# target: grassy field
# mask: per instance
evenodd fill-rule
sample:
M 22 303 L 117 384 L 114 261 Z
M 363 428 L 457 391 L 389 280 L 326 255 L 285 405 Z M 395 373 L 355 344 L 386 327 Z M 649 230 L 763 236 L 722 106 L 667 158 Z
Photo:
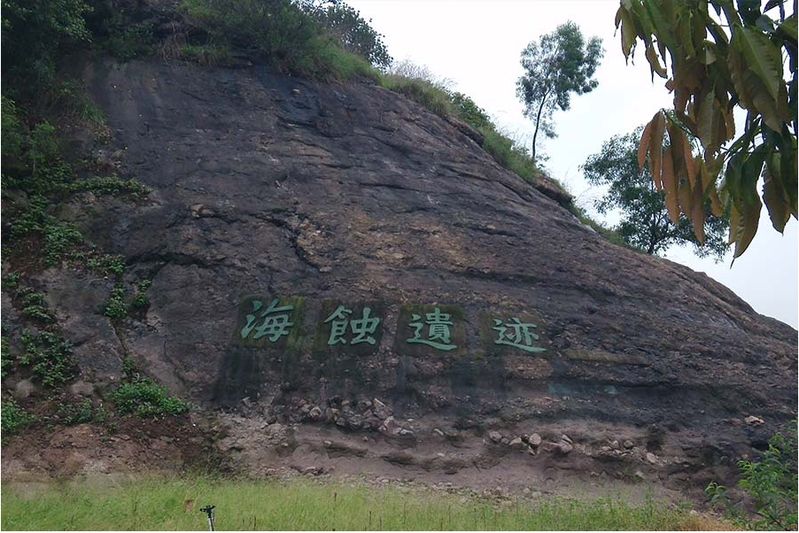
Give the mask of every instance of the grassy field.
M 728 528 L 732 526 L 689 512 L 688 508 L 677 508 L 654 502 L 634 507 L 614 499 L 579 502 L 553 499 L 534 503 L 521 501 L 500 503 L 428 490 L 320 484 L 303 481 L 282 482 L 270 481 L 215 480 L 197 478 L 189 480 L 148 479 L 111 486 L 86 485 L 55 485 L 44 488 L 26 489 L 5 483 L 2 488 L 2 530 L 202 530 L 207 528 L 205 517 L 199 508 L 210 503 L 217 507 L 216 525 L 218 530 L 473 530 L 658 530 Z

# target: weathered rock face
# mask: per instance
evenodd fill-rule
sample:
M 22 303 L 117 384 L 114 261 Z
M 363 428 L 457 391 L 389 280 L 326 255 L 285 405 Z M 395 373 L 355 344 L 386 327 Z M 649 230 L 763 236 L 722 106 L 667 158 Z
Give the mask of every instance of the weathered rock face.
M 506 441 L 546 426 L 580 427 L 588 440 L 608 437 L 607 454 L 617 453 L 610 441 L 633 432 L 649 435 L 652 453 L 668 448 L 692 457 L 736 457 L 761 444 L 781 424 L 796 416 L 797 334 L 791 327 L 759 315 L 723 286 L 684 267 L 610 244 L 578 222 L 569 212 L 499 165 L 459 129 L 395 93 L 367 84 L 325 85 L 271 74 L 263 68 L 225 69 L 135 61 L 125 64 L 94 62 L 83 73 L 95 100 L 106 113 L 113 133 L 112 150 L 123 149 L 123 171 L 154 189 L 149 201 L 140 207 L 103 199 L 75 210 L 75 217 L 92 239 L 126 258 L 129 280 L 153 279 L 147 315 L 108 332 L 91 288 L 110 284 L 86 274 L 47 271 L 40 279 L 52 289 L 54 308 L 83 338 L 75 339 L 83 368 L 111 376 L 120 369 L 120 354 L 126 351 L 162 382 L 207 407 L 238 407 L 285 420 L 336 424 L 345 430 L 373 430 L 412 440 L 434 418 L 440 428 L 520 428 Z M 382 338 L 373 353 L 344 350 L 321 356 L 313 350 L 315 328 L 328 317 L 322 310 L 323 301 L 373 302 L 383 310 Z M 246 296 L 303 297 L 299 338 L 285 351 L 241 345 L 239 307 Z M 404 351 L 404 340 L 414 332 L 398 318 L 407 304 L 454 305 L 463 330 L 458 351 Z M 481 334 L 490 318 L 527 317 L 536 324 L 540 354 L 508 349 L 492 354 Z M 390 415 L 414 419 L 415 427 L 385 427 Z M 762 426 L 743 423 L 751 414 L 766 420 Z M 572 442 L 556 441 L 562 455 L 572 450 Z

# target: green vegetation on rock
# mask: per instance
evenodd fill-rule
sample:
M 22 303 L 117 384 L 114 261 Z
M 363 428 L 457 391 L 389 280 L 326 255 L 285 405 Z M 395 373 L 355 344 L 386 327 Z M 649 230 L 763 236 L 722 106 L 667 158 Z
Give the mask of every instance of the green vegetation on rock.
M 65 383 L 74 376 L 75 365 L 72 355 L 72 345 L 57 333 L 46 331 L 35 333 L 25 329 L 21 336 L 22 345 L 24 350 L 20 358 L 20 363 L 25 366 L 29 366 L 40 382 L 49 387 L 54 387 Z
M 0 418 L 3 437 L 10 436 L 17 433 L 34 421 L 34 417 L 18 405 L 11 399 L 5 399 L 2 401 L 1 416 Z
M 118 389 L 114 391 L 111 398 L 115 402 L 117 410 L 122 414 L 135 414 L 144 418 L 168 415 L 179 415 L 188 411 L 188 404 L 177 398 L 170 396 L 166 388 L 157 384 L 146 378 L 141 378 L 136 381 L 120 385 Z
M 298 5 L 288 0 L 274 0 L 267 2 L 260 0 L 183 0 L 182 7 L 190 21 L 206 34 L 206 43 L 191 43 L 202 46 L 210 44 L 230 50 L 239 50 L 256 60 L 268 63 L 280 71 L 320 79 L 350 79 L 357 76 L 375 78 L 376 72 L 370 64 L 369 59 L 345 50 L 337 39 L 323 30 L 319 23 Z M 189 48 L 190 53 L 197 50 Z
M 61 423 L 65 425 L 74 425 L 93 422 L 98 423 L 104 422 L 108 415 L 102 406 L 95 407 L 89 398 L 79 402 L 65 403 L 59 406 L 55 418 Z
M 128 307 L 125 301 L 125 291 L 124 286 L 118 282 L 112 290 L 103 310 L 103 314 L 111 319 L 118 320 L 126 317 L 128 313 Z

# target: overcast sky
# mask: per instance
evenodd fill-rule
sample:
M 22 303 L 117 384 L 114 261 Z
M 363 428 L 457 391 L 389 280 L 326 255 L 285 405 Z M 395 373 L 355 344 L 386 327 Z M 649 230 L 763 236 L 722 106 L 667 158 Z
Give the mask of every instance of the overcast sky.
M 592 203 L 603 191 L 588 186 L 579 168 L 588 156 L 599 152 L 604 141 L 616 134 L 624 134 L 649 121 L 657 110 L 671 105 L 671 98 L 659 77 L 652 83 L 647 63 L 639 50 L 634 64 L 626 65 L 620 47 L 618 35 L 614 36 L 614 16 L 619 3 L 614 0 L 347 0 L 382 35 L 395 60 L 408 60 L 427 67 L 438 76 L 452 81 L 452 88 L 470 96 L 492 116 L 498 126 L 512 137 L 528 143 L 532 136 L 532 123 L 523 117 L 521 104 L 515 94 L 515 84 L 522 72 L 519 59 L 524 46 L 568 20 L 576 21 L 586 37 L 597 36 L 603 40 L 605 55 L 596 75 L 599 85 L 592 93 L 573 97 L 571 110 L 554 114 L 557 138 L 538 142 L 538 150 L 548 156 L 545 166 L 549 173 L 567 187 L 581 205 L 599 220 Z M 707 274 L 730 288 L 759 312 L 797 327 L 797 222 L 791 218 L 783 236 L 773 230 L 764 207 L 758 233 L 746 253 L 730 267 L 731 254 L 720 263 L 694 256 L 690 247 L 676 247 L 668 251 L 667 258 Z

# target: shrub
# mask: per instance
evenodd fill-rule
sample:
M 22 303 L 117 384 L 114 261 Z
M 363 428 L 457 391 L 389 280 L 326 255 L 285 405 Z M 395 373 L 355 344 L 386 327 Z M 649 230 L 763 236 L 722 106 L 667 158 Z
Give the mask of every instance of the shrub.
M 121 276 L 124 272 L 126 268 L 124 258 L 118 255 L 101 254 L 89 257 L 86 261 L 86 266 L 93 271 L 103 275 L 112 275 Z
M 787 437 L 777 432 L 770 440 L 768 448 L 762 455 L 759 461 L 742 460 L 738 462 L 741 478 L 738 485 L 753 501 L 755 514 L 760 518 L 750 521 L 741 508 L 730 503 L 727 488 L 712 481 L 705 490 L 712 504 L 721 504 L 730 518 L 736 521 L 746 529 L 770 529 L 797 530 L 797 446 L 796 423 L 794 421 Z
M 145 377 L 137 381 L 123 384 L 111 395 L 119 412 L 125 414 L 135 414 L 141 417 L 151 417 L 167 415 L 178 415 L 188 411 L 188 405 L 180 399 L 169 396 L 168 391 Z
M 24 350 L 20 358 L 20 363 L 31 367 L 35 376 L 45 385 L 52 387 L 65 383 L 74 375 L 74 362 L 72 358 L 72 348 L 70 343 L 57 334 L 49 332 L 43 332 L 36 334 L 26 330 L 21 334 L 21 340 Z
M 7 337 L 0 337 L 0 378 L 5 378 L 8 372 L 8 368 L 12 366 L 13 362 L 11 357 L 10 346 Z
M 9 87 L 15 97 L 31 95 L 44 88 L 54 80 L 56 57 L 71 45 L 89 40 L 90 36 L 86 26 L 84 16 L 92 10 L 83 0 L 38 0 L 34 2 L 27 0 L 3 0 L 2 13 L 2 52 L 3 76 L 7 75 L 10 83 L 4 84 L 4 93 Z
M 103 311 L 104 315 L 112 319 L 121 319 L 126 317 L 128 313 L 127 306 L 125 302 L 125 290 L 123 284 L 117 284 L 113 289 Z
M 107 38 L 102 44 L 105 49 L 113 56 L 122 61 L 128 61 L 135 58 L 152 54 L 154 49 L 154 41 L 152 24 L 146 22 L 136 23 L 132 23 L 122 20 L 121 22 L 114 19 L 113 27 Z
M 19 432 L 35 420 L 34 416 L 28 413 L 22 408 L 17 405 L 12 399 L 2 400 L 1 416 L 1 420 L 0 424 L 2 431 L 4 437 L 12 435 Z
M 131 307 L 138 309 L 142 309 L 148 306 L 150 302 L 146 292 L 152 284 L 151 280 L 143 280 L 137 284 L 136 289 L 136 293 L 132 302 Z
M 410 78 L 389 74 L 381 78 L 381 85 L 386 88 L 398 93 L 402 94 L 423 106 L 432 112 L 444 118 L 455 115 L 455 109 L 451 103 L 449 95 L 445 89 L 430 81 L 418 78 Z
M 370 22 L 362 18 L 357 10 L 340 1 L 331 2 L 326 5 L 318 4 L 311 0 L 306 0 L 301 3 L 302 8 L 333 37 L 337 40 L 346 51 L 357 54 L 367 60 L 370 64 L 382 69 L 386 68 L 391 64 L 392 60 L 385 45 L 382 40 L 383 36 L 377 32 L 371 27 Z
M 46 307 L 38 305 L 31 305 L 23 308 L 22 313 L 23 316 L 36 320 L 43 323 L 51 323 L 55 322 L 55 318 Z
M 146 198 L 151 190 L 136 179 L 124 179 L 114 176 L 93 177 L 66 183 L 59 187 L 59 190 L 66 192 L 76 192 L 89 191 L 98 194 L 105 194 L 119 196 L 128 195 L 134 199 L 139 200 Z
M 18 287 L 19 281 L 21 276 L 21 272 L 13 272 L 3 276 L 2 281 L 3 286 L 7 289 L 14 289 Z
M 79 403 L 70 403 L 61 405 L 57 411 L 56 416 L 60 422 L 66 425 L 74 425 L 92 422 L 101 422 L 105 420 L 107 414 L 102 406 L 94 407 L 90 399 L 86 399 Z
M 83 236 L 79 230 L 73 225 L 51 219 L 49 224 L 44 227 L 44 254 L 45 260 L 48 265 L 55 265 L 67 256 L 72 249 L 83 242 Z
M 188 44 L 180 48 L 180 56 L 185 59 L 196 62 L 202 65 L 227 65 L 231 63 L 232 59 L 232 55 L 228 46 L 210 43 L 206 44 Z
M 206 32 L 210 43 L 244 51 L 284 72 L 322 79 L 331 78 L 345 79 L 358 75 L 376 77 L 367 60 L 346 51 L 331 37 L 323 33 L 318 23 L 290 0 L 184 0 L 182 5 L 185 12 L 193 22 Z

